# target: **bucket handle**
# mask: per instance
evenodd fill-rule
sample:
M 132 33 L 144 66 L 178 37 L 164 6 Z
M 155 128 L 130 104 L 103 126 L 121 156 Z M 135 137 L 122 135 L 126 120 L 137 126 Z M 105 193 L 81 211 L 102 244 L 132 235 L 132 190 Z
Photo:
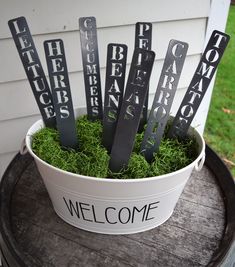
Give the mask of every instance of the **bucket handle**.
M 206 157 L 205 153 L 206 152 L 204 152 L 201 157 L 196 163 L 195 165 L 195 169 L 196 171 L 200 171 L 202 168 L 204 164 L 205 160 L 205 155 Z
M 28 151 L 26 145 L 26 143 L 25 138 L 24 138 L 21 144 L 20 150 L 20 154 L 23 155 L 25 155 Z

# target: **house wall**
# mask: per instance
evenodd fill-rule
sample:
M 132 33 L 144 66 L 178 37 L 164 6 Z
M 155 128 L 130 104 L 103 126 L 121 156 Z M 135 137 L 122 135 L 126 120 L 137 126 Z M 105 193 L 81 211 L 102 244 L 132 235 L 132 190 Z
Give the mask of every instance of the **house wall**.
M 47 74 L 43 45 L 44 40 L 56 38 L 61 38 L 64 42 L 74 106 L 79 107 L 85 107 L 85 97 L 78 25 L 78 18 L 84 16 L 95 16 L 97 20 L 98 32 L 98 41 L 102 83 L 104 88 L 106 50 L 108 42 L 126 43 L 129 49 L 128 54 L 128 72 L 134 45 L 135 23 L 139 21 L 153 22 L 153 28 L 152 48 L 156 53 L 156 58 L 150 84 L 150 106 L 153 99 L 168 43 L 170 39 L 177 39 L 189 43 L 189 49 L 173 105 L 172 111 L 173 115 L 178 108 L 200 58 L 205 42 L 213 28 L 224 29 L 229 5 L 229 0 L 180 0 L 176 1 L 164 0 L 152 0 L 144 1 L 128 0 L 111 1 L 105 0 L 98 1 L 72 0 L 65 1 L 59 0 L 42 1 L 33 0 L 29 1 L 23 0 L 2 0 L 0 12 L 0 60 L 1 64 L 0 71 L 0 177 L 13 156 L 19 151 L 22 141 L 29 126 L 40 117 L 39 112 L 14 43 L 7 25 L 8 20 L 20 16 L 26 17 L 45 71 Z M 200 132 L 203 132 L 213 86 L 211 86 L 210 90 L 198 111 L 197 115 L 193 122 L 194 126 L 198 126 Z M 221 14 L 216 20 L 218 9 Z

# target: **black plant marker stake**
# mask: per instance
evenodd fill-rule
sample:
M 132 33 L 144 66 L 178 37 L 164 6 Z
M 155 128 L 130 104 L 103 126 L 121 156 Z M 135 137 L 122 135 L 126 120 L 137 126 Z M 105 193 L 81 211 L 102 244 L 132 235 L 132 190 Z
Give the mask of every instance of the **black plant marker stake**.
M 27 23 L 25 17 L 19 17 L 8 21 L 8 24 L 17 49 L 23 65 L 35 98 L 44 122 L 45 126 L 55 128 L 56 124 L 55 113 L 53 104 L 52 97 L 49 86 L 42 67 L 38 54 Z
M 127 165 L 133 148 L 135 135 L 136 135 L 139 123 L 142 110 L 147 92 L 147 88 L 149 81 L 154 61 L 155 55 L 153 51 L 144 50 L 137 47 L 134 52 L 131 65 L 123 101 L 116 129 L 116 131 L 112 148 L 110 158 L 109 168 L 110 168 L 112 172 L 118 172 Z
M 182 138 L 186 135 L 189 127 L 205 94 L 207 89 L 219 63 L 221 59 L 225 49 L 229 41 L 230 37 L 226 34 L 215 30 L 212 34 L 207 45 L 196 70 L 189 86 L 175 117 L 172 125 L 168 133 L 168 137 L 173 138 L 177 137 Z
M 125 75 L 126 68 L 127 50 L 127 46 L 123 44 L 109 44 L 107 54 L 106 74 L 105 93 L 104 107 L 103 122 L 103 138 L 102 143 L 110 153 L 111 150 L 117 122 L 122 102 L 124 89 Z
M 180 77 L 188 48 L 188 44 L 186 43 L 175 40 L 171 40 L 169 44 L 159 81 L 152 106 L 143 140 L 141 146 L 141 152 L 145 157 L 148 162 L 151 162 L 153 158 L 153 154 L 157 152 L 169 117 L 170 111 Z
M 138 22 L 136 23 L 135 32 L 135 48 L 140 48 L 148 50 L 151 50 L 152 40 L 152 25 L 151 23 L 143 22 Z M 143 128 L 147 121 L 148 110 L 149 90 L 149 85 L 147 89 L 147 94 L 145 99 L 145 103 L 143 107 L 138 131 L 141 132 L 143 131 Z
M 57 128 L 59 132 L 60 136 L 60 141 L 61 145 L 67 148 L 77 148 L 77 138 L 74 113 L 71 94 L 66 61 L 65 56 L 63 41 L 59 39 L 52 40 L 48 40 L 44 42 L 44 46 L 49 75 L 52 92 L 53 99 L 56 115 Z
M 101 85 L 99 60 L 98 51 L 97 34 L 96 25 L 96 19 L 93 17 L 80 17 L 79 20 L 80 37 L 82 54 L 83 68 L 85 86 L 87 109 L 87 115 L 89 120 L 103 119 L 102 97 Z

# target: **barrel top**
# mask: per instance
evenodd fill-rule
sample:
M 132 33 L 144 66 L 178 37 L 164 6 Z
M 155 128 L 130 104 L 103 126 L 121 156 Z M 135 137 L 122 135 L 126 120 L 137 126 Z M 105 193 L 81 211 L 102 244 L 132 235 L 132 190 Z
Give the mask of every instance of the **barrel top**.
M 57 266 L 145 266 L 213 266 L 220 263 L 234 263 L 235 253 L 234 243 L 235 219 L 231 209 L 235 210 L 235 191 L 233 181 L 217 156 L 211 149 L 207 147 L 206 164 L 200 172 L 193 172 L 177 204 L 173 214 L 167 222 L 156 228 L 142 233 L 127 235 L 105 235 L 87 232 L 76 228 L 66 223 L 55 214 L 46 190 L 41 178 L 32 159 L 28 154 L 24 156 L 17 155 L 9 167 L 2 180 L 0 190 L 1 195 L 0 214 L 0 237 L 1 251 L 10 266 Z

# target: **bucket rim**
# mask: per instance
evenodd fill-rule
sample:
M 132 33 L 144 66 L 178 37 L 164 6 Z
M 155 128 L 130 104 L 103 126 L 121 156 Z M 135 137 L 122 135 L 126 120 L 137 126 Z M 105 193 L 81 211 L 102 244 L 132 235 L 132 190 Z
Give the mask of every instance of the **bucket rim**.
M 118 179 L 106 177 L 96 177 L 73 173 L 68 171 L 66 171 L 52 165 L 51 165 L 40 158 L 34 153 L 31 147 L 32 137 L 33 134 L 40 130 L 40 129 L 35 130 L 31 130 L 35 127 L 42 128 L 46 127 L 42 119 L 38 119 L 34 124 L 33 123 L 26 133 L 25 142 L 27 149 L 31 156 L 42 164 L 47 166 L 54 170 L 63 174 L 72 176 L 73 177 L 88 180 L 99 182 L 112 183 L 141 183 L 145 181 L 160 180 L 164 179 L 165 178 L 170 176 L 168 175 L 176 175 L 188 169 L 195 167 L 197 163 L 201 161 L 201 160 L 205 155 L 205 142 L 203 137 L 198 131 L 195 127 L 190 126 L 189 131 L 190 135 L 194 135 L 196 137 L 197 143 L 198 143 L 200 147 L 201 145 L 200 152 L 195 160 L 193 161 L 188 165 L 176 171 L 161 175 L 157 176 L 138 178 Z M 198 140 L 200 140 L 201 144 L 199 144 Z

